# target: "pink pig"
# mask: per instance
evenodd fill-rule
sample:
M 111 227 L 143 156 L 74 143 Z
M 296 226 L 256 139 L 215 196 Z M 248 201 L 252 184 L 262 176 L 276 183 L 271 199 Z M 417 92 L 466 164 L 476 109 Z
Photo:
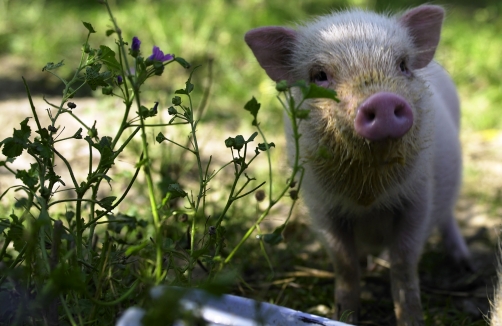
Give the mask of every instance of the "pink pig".
M 360 10 L 344 11 L 321 17 L 296 29 L 280 27 L 264 27 L 250 30 L 244 38 L 270 79 L 292 81 L 305 80 L 336 91 L 340 100 L 316 99 L 306 101 L 304 108 L 310 110 L 309 119 L 300 124 L 300 146 L 305 169 L 303 197 L 318 231 L 322 236 L 334 264 L 336 274 L 335 297 L 337 319 L 345 311 L 354 311 L 349 322 L 356 323 L 360 300 L 360 271 L 358 254 L 389 249 L 392 296 L 398 325 L 423 325 L 417 266 L 422 249 L 432 229 L 438 226 L 448 253 L 459 263 L 468 266 L 468 249 L 460 233 L 453 214 L 461 179 L 461 151 L 459 141 L 459 101 L 454 84 L 442 67 L 432 60 L 439 41 L 444 12 L 440 6 L 424 5 L 410 10 L 399 16 L 386 16 Z M 291 125 L 286 118 L 286 131 L 290 156 L 293 152 Z M 295 89 L 295 100 L 301 99 L 301 93 Z

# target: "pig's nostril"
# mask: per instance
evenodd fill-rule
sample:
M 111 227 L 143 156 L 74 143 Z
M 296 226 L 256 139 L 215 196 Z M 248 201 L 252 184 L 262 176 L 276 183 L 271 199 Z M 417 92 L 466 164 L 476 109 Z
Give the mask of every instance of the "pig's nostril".
M 404 105 L 397 105 L 394 111 L 394 115 L 399 118 L 406 117 L 407 115 L 406 110 Z
M 371 112 L 367 114 L 368 123 L 369 122 L 371 122 L 375 120 L 376 116 L 377 115 L 373 112 Z

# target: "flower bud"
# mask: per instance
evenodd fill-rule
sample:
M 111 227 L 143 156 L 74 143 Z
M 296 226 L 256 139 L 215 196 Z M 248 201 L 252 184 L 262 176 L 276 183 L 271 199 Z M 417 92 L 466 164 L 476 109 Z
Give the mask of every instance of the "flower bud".
M 73 102 L 68 102 L 67 104 L 68 108 L 73 109 L 74 109 L 78 106 Z
M 260 189 L 255 192 L 255 198 L 258 202 L 262 202 L 264 200 L 266 196 L 265 191 L 264 191 Z
M 211 235 L 215 235 L 216 233 L 216 227 L 214 226 L 209 226 L 208 234 Z
M 131 56 L 136 57 L 139 55 L 140 51 L 140 46 L 141 42 L 135 35 L 132 40 L 131 49 L 130 47 L 130 52 Z

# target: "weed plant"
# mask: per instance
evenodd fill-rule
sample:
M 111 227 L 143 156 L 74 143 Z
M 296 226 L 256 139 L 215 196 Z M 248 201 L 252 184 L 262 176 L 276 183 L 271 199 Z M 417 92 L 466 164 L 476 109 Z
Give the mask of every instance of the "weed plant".
M 0 167 L 20 181 L 0 193 L 0 199 L 13 192 L 17 194 L 9 218 L 0 218 L 0 303 L 0 320 L 3 325 L 111 325 L 124 309 L 132 305 L 149 306 L 145 321 L 167 325 L 179 318 L 191 318 L 181 315 L 176 305 L 179 296 L 169 296 L 150 307 L 147 291 L 156 285 L 174 285 L 184 288 L 202 288 L 214 293 L 221 293 L 239 277 L 228 266 L 246 240 L 259 229 L 261 223 L 279 201 L 287 195 L 292 198 L 287 221 L 271 233 L 259 235 L 262 252 L 268 261 L 263 243 L 276 244 L 282 240 L 282 234 L 297 199 L 304 172 L 298 154 L 298 124 L 308 117 L 308 111 L 300 109 L 302 103 L 294 103 L 289 86 L 300 87 L 305 99 L 317 97 L 336 98 L 334 93 L 313 85 L 278 83 L 279 98 L 292 122 L 296 146 L 288 182 L 275 191 L 270 151 L 276 144 L 267 141 L 258 121 L 259 103 L 253 98 L 244 107 L 253 117 L 252 124 L 257 130 L 248 137 L 240 135 L 227 138 L 224 142 L 230 153 L 228 162 L 215 169 L 210 162 L 203 161 L 197 131 L 201 127 L 199 113 L 194 107 L 192 76 L 198 69 L 174 54 L 166 54 L 155 45 L 151 54 L 146 55 L 140 38 L 128 36 L 126 42 L 106 0 L 101 0 L 113 25 L 105 34 L 116 39 L 113 49 L 107 45 L 93 46 L 90 38 L 96 32 L 90 23 L 83 23 L 87 33 L 80 60 L 73 75 L 67 79 L 57 73 L 63 62 L 47 64 L 43 69 L 65 85 L 60 103 L 46 102 L 50 125 L 42 126 L 39 117 L 44 112 L 34 106 L 28 83 L 24 82 L 33 115 L 20 122 L 20 127 L 0 143 L 5 160 L 0 162 Z M 189 134 L 186 140 L 173 139 L 159 132 L 155 140 L 165 146 L 177 146 L 186 152 L 184 159 L 195 163 L 198 185 L 195 189 L 186 189 L 174 181 L 168 184 L 165 192 L 161 194 L 154 181 L 152 148 L 147 136 L 150 127 L 177 128 L 182 125 L 188 126 Z M 269 172 L 267 205 L 250 228 L 234 244 L 227 241 L 225 225 L 229 210 L 234 203 L 254 193 L 258 201 L 264 200 L 264 182 L 256 182 L 249 174 L 249 167 L 262 152 L 267 155 Z M 87 125 L 78 115 L 78 102 L 72 98 L 85 87 L 120 99 L 123 103 L 122 116 L 113 136 L 102 136 L 95 124 Z M 192 71 L 184 87 L 177 90 L 167 111 L 171 118 L 166 124 L 149 123 L 162 109 L 162 105 L 143 96 L 148 80 L 161 75 L 172 62 Z M 138 137 L 141 143 L 141 152 L 128 185 L 123 192 L 118 191 L 110 172 L 118 157 Z M 144 176 L 149 202 L 149 216 L 133 216 L 120 212 L 120 205 L 127 197 L 140 172 Z M 208 216 L 206 212 L 208 194 L 213 180 L 225 169 L 230 169 L 234 177 L 224 200 L 217 216 Z M 78 175 L 69 159 L 60 152 L 61 145 L 71 141 L 86 142 L 88 149 L 87 175 Z M 69 115 L 81 125 L 78 130 L 66 130 L 60 123 L 60 116 Z M 21 158 L 30 160 L 30 169 L 16 170 L 16 160 Z M 178 220 L 183 220 L 188 226 L 185 232 L 171 232 Z M 71 176 L 65 181 L 57 172 L 57 161 Z M 111 188 L 113 195 L 102 197 L 102 188 Z M 197 265 L 202 271 L 202 276 L 195 276 Z M 253 146 L 258 136 L 264 141 Z M 29 123 L 32 117 L 35 123 L 34 131 Z M 63 199 L 57 196 L 63 192 L 67 195 Z M 123 229 L 129 236 L 122 237 Z

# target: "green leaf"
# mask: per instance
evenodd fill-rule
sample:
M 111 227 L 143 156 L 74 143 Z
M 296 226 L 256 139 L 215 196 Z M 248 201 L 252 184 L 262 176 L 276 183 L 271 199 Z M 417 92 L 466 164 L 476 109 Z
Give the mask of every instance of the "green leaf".
M 243 136 L 241 135 L 239 135 L 235 137 L 234 145 L 234 149 L 238 150 L 242 149 L 242 148 L 246 143 Z
M 310 111 L 311 110 L 301 109 L 297 109 L 296 112 L 296 117 L 299 119 L 307 119 L 309 117 Z
M 66 211 L 64 215 L 64 216 L 66 219 L 68 223 L 69 225 L 71 221 L 75 216 L 75 213 L 72 211 Z
M 175 184 L 169 184 L 167 190 L 168 192 L 172 194 L 171 197 L 171 199 L 180 198 L 178 197 L 183 197 L 187 196 L 187 193 L 182 189 L 178 183 L 173 183 Z
M 254 132 L 249 138 L 247 141 L 247 142 L 251 142 L 254 141 L 255 137 L 256 138 L 258 134 L 258 132 Z
M 108 47 L 104 45 L 100 45 L 101 55 L 100 54 L 100 59 L 110 71 L 116 72 L 120 72 L 121 71 L 121 67 L 119 61 L 117 61 L 115 52 Z
M 40 135 L 42 140 L 46 140 L 50 139 L 50 136 L 48 131 L 47 128 L 43 128 L 40 130 L 39 130 L 34 131 Z
M 17 199 L 14 205 L 14 207 L 19 208 L 27 208 L 29 203 L 28 198 L 24 197 Z M 1 232 L 1 228 L 0 229 L 0 234 Z M 0 226 L 1 227 L 1 224 Z
M 166 140 L 166 138 L 160 131 L 159 133 L 156 137 L 156 141 L 159 143 L 164 142 L 162 141 Z
M 336 91 L 326 88 L 317 85 L 313 83 L 306 87 L 301 87 L 304 98 L 304 99 L 319 98 L 326 98 L 334 100 L 338 102 L 339 102 Z
M 194 87 L 194 85 L 189 82 L 191 81 L 187 81 L 186 83 L 186 87 L 185 90 L 187 94 L 191 93 L 193 91 Z
M 141 105 L 139 109 L 139 112 L 137 112 L 138 115 L 143 118 L 143 119 L 148 117 L 149 115 L 149 109 L 146 107 L 142 105 Z
M 260 151 L 267 151 L 265 150 L 272 148 L 270 147 L 275 147 L 275 145 L 272 141 L 271 143 L 268 143 L 268 146 L 266 143 L 262 143 L 258 144 L 258 145 L 257 149 Z
M 257 126 L 257 115 L 259 110 L 261 106 L 261 104 L 256 101 L 255 97 L 251 97 L 253 98 L 245 104 L 244 109 L 248 111 L 252 114 L 254 119 L 253 120 L 252 124 L 253 126 Z
M 106 31 L 106 36 L 109 36 L 115 33 L 116 31 L 113 29 L 109 29 L 107 30 Z
M 104 198 L 99 201 L 98 202 L 99 205 L 104 208 L 108 210 L 112 208 L 113 204 L 113 202 L 118 198 L 115 196 L 109 196 Z
M 21 125 L 21 129 L 20 130 L 16 130 L 14 129 L 13 137 L 16 138 L 18 138 L 24 141 L 28 140 L 28 139 L 31 134 L 31 129 L 28 125 L 28 122 L 30 118 L 26 118 L 19 124 Z
M 60 176 L 56 174 L 52 168 L 46 173 L 45 178 L 47 181 L 48 179 L 50 183 L 54 184 L 58 182 L 65 186 L 65 184 L 62 180 Z
M 86 22 L 83 22 L 83 24 L 85 27 L 89 32 L 90 33 L 96 33 L 96 32 L 91 24 Z
M 280 80 L 276 85 L 276 90 L 280 92 L 284 92 L 285 91 L 289 88 L 288 83 L 286 80 Z
M 238 150 L 242 149 L 247 142 L 251 141 L 255 138 L 252 136 L 251 135 L 251 140 L 245 141 L 244 137 L 242 135 L 238 135 L 234 138 L 230 137 L 225 140 L 225 144 L 227 148 L 232 148 Z
M 17 172 L 15 176 L 16 178 L 21 180 L 28 188 L 32 189 L 36 188 L 35 187 L 38 183 L 38 163 L 33 163 L 35 164 L 31 164 L 31 166 L 29 170 L 28 171 L 24 170 L 17 170 Z
M 109 78 L 111 76 L 109 72 L 99 73 L 100 70 L 102 65 L 100 64 L 95 64 L 89 67 L 86 67 L 85 78 L 86 83 L 90 86 L 92 90 L 96 90 L 98 86 L 103 86 L 105 87 L 109 85 L 105 82 L 105 79 Z
M 12 219 L 12 220 L 10 224 L 9 230 L 7 233 L 7 238 L 12 240 L 12 241 L 14 245 L 14 249 L 19 252 L 20 251 L 21 251 L 25 244 L 25 240 L 23 238 L 24 227 L 17 216 L 13 214 L 9 215 Z
M 28 147 L 29 142 L 29 138 L 31 134 L 31 129 L 28 125 L 29 118 L 27 118 L 20 123 L 22 129 L 18 130 L 14 129 L 13 136 L 5 139 L 0 143 L 3 145 L 2 153 L 9 158 L 17 157 L 17 156 L 21 155 L 22 151 Z
M 286 224 L 282 224 L 282 225 L 278 227 L 270 234 L 265 234 L 259 237 L 263 238 L 264 242 L 271 245 L 276 245 L 283 241 L 283 238 L 282 233 L 284 230 L 286 226 Z
M 101 138 L 99 143 L 94 145 L 95 148 L 100 152 L 101 156 L 99 164 L 99 167 L 107 169 L 111 168 L 111 167 L 114 163 L 114 153 L 111 146 L 112 142 L 112 138 L 108 136 L 105 136 Z
M 55 69 L 60 67 L 64 65 L 64 60 L 61 60 L 59 63 L 55 64 L 52 62 L 47 63 L 42 69 L 42 71 L 46 71 Z
M 34 143 L 29 146 L 29 152 L 30 154 L 34 154 L 40 156 L 40 157 L 50 159 L 52 155 L 53 150 L 49 144 L 46 140 L 42 141 L 38 140 L 40 139 L 35 139 Z
M 231 137 L 230 137 L 225 140 L 225 144 L 227 148 L 231 148 L 233 147 L 235 143 L 235 139 Z
M 78 130 L 73 136 L 75 139 L 82 139 L 82 130 L 84 129 L 80 128 Z

